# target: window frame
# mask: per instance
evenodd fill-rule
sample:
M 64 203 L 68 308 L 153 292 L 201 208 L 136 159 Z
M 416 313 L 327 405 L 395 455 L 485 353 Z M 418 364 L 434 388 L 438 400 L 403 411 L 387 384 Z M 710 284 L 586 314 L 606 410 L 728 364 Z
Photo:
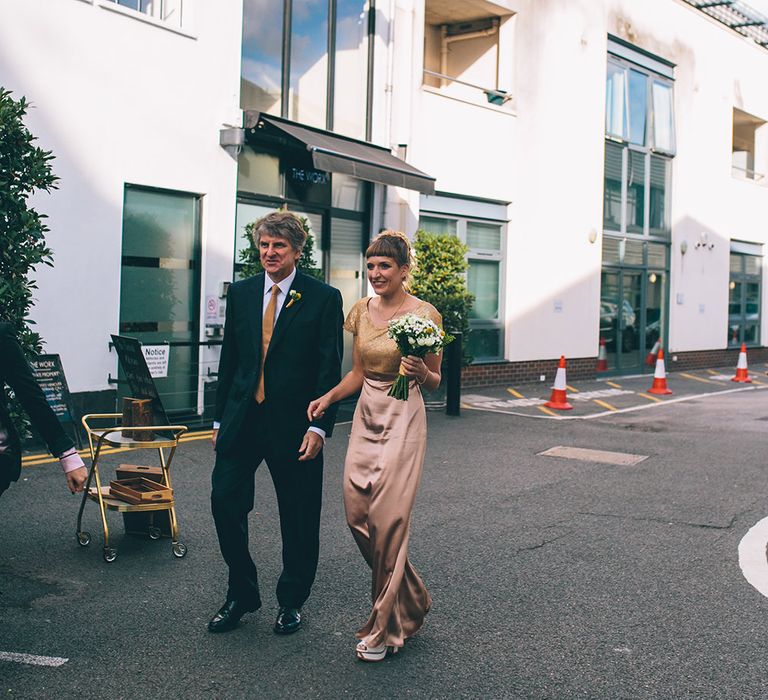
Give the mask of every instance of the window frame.
M 749 347 L 759 347 L 761 343 L 762 319 L 763 306 L 762 302 L 763 286 L 762 282 L 764 257 L 762 252 L 745 250 L 743 245 L 733 240 L 729 254 L 728 321 L 729 332 L 726 342 L 727 348 L 735 348 L 744 343 Z M 745 339 L 746 329 L 748 324 L 747 301 L 747 284 L 758 284 L 757 301 L 758 305 L 756 322 L 749 321 L 749 326 L 757 325 L 756 339 L 750 342 Z M 737 314 L 730 314 L 730 295 L 731 285 L 741 283 L 740 312 Z M 747 273 L 746 268 L 747 258 L 754 258 L 757 262 L 757 273 Z M 732 335 L 731 331 L 734 321 L 739 323 L 738 339 L 732 343 Z M 740 260 L 740 270 L 736 272 L 730 269 L 733 256 L 737 256 Z
M 609 52 L 606 67 L 606 82 L 609 67 L 619 68 L 624 71 L 623 121 L 626 125 L 626 134 L 616 134 L 608 132 L 608 105 L 606 100 L 604 121 L 605 129 L 605 138 L 627 145 L 635 146 L 643 150 L 672 157 L 676 156 L 676 139 L 674 97 L 674 84 L 673 80 L 650 69 Z M 632 130 L 629 78 L 632 71 L 645 76 L 646 80 L 645 103 L 645 117 L 644 144 L 638 144 L 631 140 Z M 670 108 L 671 144 L 670 148 L 659 147 L 656 142 L 656 118 L 653 88 L 655 83 L 665 86 L 671 90 Z
M 474 330 L 499 330 L 498 354 L 493 356 L 475 356 L 473 364 L 493 363 L 505 360 L 506 343 L 505 330 L 506 257 L 507 235 L 508 221 L 477 216 L 460 215 L 421 209 L 419 213 L 419 229 L 421 229 L 421 218 L 427 218 L 448 220 L 456 223 L 456 235 L 462 243 L 469 245 L 467 241 L 467 222 L 473 222 L 498 225 L 500 229 L 500 244 L 498 250 L 478 248 L 472 248 L 467 252 L 466 259 L 470 266 L 473 260 L 483 262 L 497 262 L 499 267 L 498 310 L 497 319 L 469 319 L 470 333 Z M 468 271 L 464 273 L 464 277 L 468 282 Z

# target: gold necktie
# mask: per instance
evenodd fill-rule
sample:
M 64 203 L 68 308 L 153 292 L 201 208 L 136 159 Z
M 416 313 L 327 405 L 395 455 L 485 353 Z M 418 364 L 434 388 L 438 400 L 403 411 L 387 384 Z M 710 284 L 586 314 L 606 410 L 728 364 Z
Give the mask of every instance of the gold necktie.
M 264 313 L 262 324 L 262 338 L 261 365 L 259 378 L 254 397 L 257 403 L 262 403 L 265 398 L 264 371 L 266 354 L 272 337 L 275 319 L 279 286 L 275 284 L 272 288 L 270 300 Z

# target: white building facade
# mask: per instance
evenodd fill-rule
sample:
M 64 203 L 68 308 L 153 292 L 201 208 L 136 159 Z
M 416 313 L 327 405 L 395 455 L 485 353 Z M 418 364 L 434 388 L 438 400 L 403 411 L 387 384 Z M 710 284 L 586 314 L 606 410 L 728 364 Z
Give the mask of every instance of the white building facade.
M 347 308 L 367 292 L 362 252 L 380 228 L 445 232 L 459 236 L 469 247 L 468 284 L 476 297 L 469 346 L 477 361 L 463 374 L 466 386 L 551 377 L 555 360 L 564 354 L 577 376 L 595 376 L 599 345 L 605 342 L 610 374 L 636 373 L 658 341 L 664 345 L 670 369 L 733 363 L 740 343 L 749 345 L 751 360 L 766 359 L 764 266 L 768 204 L 768 28 L 755 10 L 737 1 L 721 12 L 701 0 L 571 0 L 567 3 L 536 0 L 363 0 L 250 0 L 215 4 L 192 0 L 8 0 L 0 10 L 0 73 L 2 85 L 34 103 L 27 125 L 55 155 L 61 188 L 35 202 L 49 217 L 56 267 L 40 271 L 38 302 L 33 314 L 50 352 L 60 352 L 72 390 L 86 402 L 115 397 L 116 357 L 109 347 L 109 333 L 132 335 L 147 343 L 171 343 L 170 377 L 160 389 L 172 412 L 205 417 L 216 366 L 225 284 L 238 276 L 246 224 L 283 206 L 306 217 L 315 239 L 316 261 L 327 281 L 341 289 Z

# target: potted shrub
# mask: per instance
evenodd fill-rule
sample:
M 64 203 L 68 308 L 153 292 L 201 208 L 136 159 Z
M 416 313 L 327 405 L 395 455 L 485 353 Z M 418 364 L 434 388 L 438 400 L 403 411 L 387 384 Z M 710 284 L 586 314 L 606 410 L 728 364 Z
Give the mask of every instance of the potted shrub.
M 419 230 L 414 237 L 414 249 L 416 260 L 416 268 L 413 272 L 411 290 L 414 295 L 432 304 L 442 314 L 445 331 L 454 335 L 458 333 L 462 333 L 462 366 L 470 364 L 473 358 L 466 350 L 469 331 L 469 313 L 475 298 L 467 289 L 465 274 L 468 267 L 466 256 L 469 248 L 455 236 L 448 234 L 436 234 Z M 429 409 L 435 410 L 445 406 L 445 375 L 436 392 L 425 392 L 425 403 Z

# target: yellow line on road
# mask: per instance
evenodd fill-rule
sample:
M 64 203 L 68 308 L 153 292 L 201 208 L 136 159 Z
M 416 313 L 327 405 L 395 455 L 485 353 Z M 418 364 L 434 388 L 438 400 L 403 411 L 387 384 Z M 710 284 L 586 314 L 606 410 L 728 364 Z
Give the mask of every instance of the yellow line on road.
M 516 397 L 517 398 L 524 398 L 523 394 L 522 394 L 514 389 L 508 387 L 506 390 L 512 395 Z
M 657 402 L 663 402 L 662 400 L 656 397 L 643 393 L 638 393 L 637 395 L 652 401 Z
M 573 393 L 578 393 L 579 391 L 579 390 L 569 385 L 566 385 L 566 388 Z
M 536 407 L 541 411 L 545 413 L 554 417 L 557 417 L 557 414 L 549 409 L 543 406 L 540 405 Z
M 682 372 L 677 375 L 686 378 L 695 380 L 703 383 L 714 384 L 720 384 L 718 382 L 693 375 L 686 373 Z
M 45 454 L 36 454 L 26 456 L 22 458 L 22 463 L 24 467 L 31 466 L 36 466 L 51 463 L 56 463 L 58 459 Z M 212 430 L 189 434 L 182 437 L 179 442 L 188 442 L 206 439 L 210 439 L 212 435 Z M 120 453 L 130 451 L 136 448 L 115 448 L 109 447 L 101 449 L 101 455 L 107 455 Z M 79 455 L 84 458 L 90 457 L 90 453 L 88 449 L 83 449 L 78 451 Z
M 606 384 L 614 388 L 621 389 L 622 387 L 621 385 L 615 382 L 610 381 L 606 381 Z
M 721 373 L 717 371 L 712 369 L 708 369 L 706 370 L 709 374 L 713 375 L 717 375 Z
M 595 403 L 609 410 L 614 411 L 618 410 L 616 407 L 606 402 L 602 401 L 598 399 L 593 399 L 594 403 Z

